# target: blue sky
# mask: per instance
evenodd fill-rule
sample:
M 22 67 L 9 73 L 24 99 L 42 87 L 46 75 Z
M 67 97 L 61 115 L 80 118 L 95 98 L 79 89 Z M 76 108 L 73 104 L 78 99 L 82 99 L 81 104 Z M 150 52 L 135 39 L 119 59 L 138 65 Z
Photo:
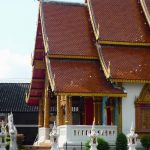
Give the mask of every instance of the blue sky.
M 0 2 L 0 19 L 1 17 L 0 24 L 0 82 L 6 82 L 21 81 L 19 82 L 26 81 L 30 81 L 32 73 L 31 60 L 31 55 L 33 52 L 35 40 L 36 28 L 37 24 L 38 8 L 38 1 L 36 0 L 13 0 L 7 1 L 9 0 L 4 0 Z M 82 2 L 85 0 L 64 0 L 67 1 L 71 1 Z

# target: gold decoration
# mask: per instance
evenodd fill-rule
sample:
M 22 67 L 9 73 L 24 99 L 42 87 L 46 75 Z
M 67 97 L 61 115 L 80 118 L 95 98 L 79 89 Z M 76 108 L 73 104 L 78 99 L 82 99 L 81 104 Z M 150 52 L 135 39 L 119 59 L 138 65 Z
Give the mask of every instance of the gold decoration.
M 145 0 L 140 0 L 140 3 L 141 5 L 145 16 L 149 26 L 150 28 L 150 14 L 147 7 Z
M 141 92 L 139 97 L 137 99 L 135 103 L 137 104 L 140 103 L 138 104 L 144 103 L 142 104 L 146 103 L 144 104 L 150 104 L 150 84 L 145 84 Z

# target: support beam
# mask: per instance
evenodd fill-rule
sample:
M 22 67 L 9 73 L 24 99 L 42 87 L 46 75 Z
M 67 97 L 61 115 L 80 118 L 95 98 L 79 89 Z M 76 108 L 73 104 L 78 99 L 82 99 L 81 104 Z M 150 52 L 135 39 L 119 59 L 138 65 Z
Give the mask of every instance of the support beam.
M 118 132 L 122 132 L 122 98 L 119 98 L 118 101 Z
M 101 98 L 99 96 L 99 101 L 97 103 L 97 115 L 98 113 L 97 124 L 100 125 L 101 125 Z
M 103 97 L 102 100 L 102 125 L 106 125 L 107 123 L 107 116 L 106 107 L 107 97 Z
M 49 122 L 50 108 L 50 102 L 48 94 L 48 89 L 49 85 L 48 80 L 45 80 L 45 85 L 44 98 L 44 126 L 45 128 L 49 128 Z
M 86 123 L 86 100 L 84 96 L 83 98 L 83 111 L 82 115 L 83 117 L 83 121 L 82 125 L 85 125 Z
M 94 115 L 93 119 L 94 119 L 96 126 L 97 124 L 97 106 L 96 99 L 97 98 L 93 97 L 93 105 L 94 111 Z
M 69 124 L 72 125 L 72 97 L 68 97 L 69 103 L 69 117 L 68 115 L 69 120 Z
M 42 111 L 44 111 L 44 124 L 42 127 L 38 128 L 39 129 L 38 134 L 39 134 L 38 139 L 38 143 L 41 144 L 39 143 L 44 143 L 45 141 L 49 139 L 49 125 L 50 117 L 49 119 L 50 115 L 50 101 L 48 92 L 49 88 L 49 84 L 47 76 L 47 72 L 46 74 L 45 81 L 45 86 L 44 90 L 43 101 L 42 100 L 43 104 L 43 110 L 39 110 Z M 41 113 L 40 119 L 41 119 L 43 118 Z M 42 120 L 40 121 L 39 119 L 39 123 L 40 122 L 42 123 L 43 121 Z
M 57 96 L 57 124 L 58 126 L 63 124 L 63 114 L 61 106 L 61 96 Z
M 114 125 L 117 125 L 118 121 L 118 98 L 116 96 L 115 100 L 114 111 Z
M 65 124 L 70 125 L 72 124 L 72 102 L 71 98 L 66 96 L 66 104 L 65 117 Z
M 43 127 L 44 122 L 43 119 L 44 115 L 43 114 L 43 99 L 41 97 L 39 101 L 39 106 L 38 119 L 38 127 L 40 127 L 38 128 Z

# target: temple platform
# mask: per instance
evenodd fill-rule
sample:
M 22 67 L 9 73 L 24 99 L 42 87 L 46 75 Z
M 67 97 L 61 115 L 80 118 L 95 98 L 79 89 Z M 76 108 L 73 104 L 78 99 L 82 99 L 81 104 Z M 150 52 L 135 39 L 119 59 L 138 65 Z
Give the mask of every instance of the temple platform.
M 81 145 L 81 142 L 83 146 L 89 139 L 89 135 L 91 132 L 92 125 L 61 125 L 63 126 L 58 126 L 58 132 L 59 136 L 58 139 L 58 143 L 59 147 L 65 147 L 63 146 L 67 143 L 69 145 Z M 99 125 L 95 125 L 95 128 L 98 135 L 98 137 L 100 137 L 106 140 L 110 145 L 114 145 L 117 135 L 117 126 L 108 126 L 104 125 L 104 126 Z
M 80 147 L 85 145 L 85 144 L 89 139 L 89 135 L 91 132 L 92 125 L 62 125 L 57 127 L 57 132 L 59 136 L 58 137 L 58 144 L 59 148 L 63 149 L 64 148 L 67 146 L 70 147 Z M 114 145 L 117 135 L 117 126 L 97 125 L 95 125 L 95 128 L 98 135 L 98 137 L 100 137 L 106 140 L 110 145 Z M 37 140 L 36 142 L 35 140 L 34 146 L 45 146 L 50 147 L 49 134 L 49 129 L 43 128 L 42 127 L 39 131 L 39 136 Z

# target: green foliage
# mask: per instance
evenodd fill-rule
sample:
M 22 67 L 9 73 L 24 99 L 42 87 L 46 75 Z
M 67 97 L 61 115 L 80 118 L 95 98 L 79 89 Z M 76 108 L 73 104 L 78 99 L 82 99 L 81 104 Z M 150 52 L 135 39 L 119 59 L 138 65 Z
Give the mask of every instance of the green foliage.
M 85 150 L 89 150 L 90 148 L 90 144 L 89 146 L 90 141 L 88 140 L 85 144 Z
M 143 147 L 147 150 L 149 150 L 150 146 L 150 135 L 146 135 L 142 137 L 140 141 L 141 141 Z
M 121 133 L 119 133 L 116 140 L 116 150 L 127 150 L 128 149 L 127 144 L 127 138 L 125 134 Z
M 100 150 L 109 150 L 110 148 L 108 142 L 107 143 L 104 139 L 100 138 L 97 138 L 97 144 L 98 142 L 97 149 Z M 85 144 L 85 150 L 89 150 L 90 148 L 90 144 L 89 146 L 90 141 L 87 141 Z
M 6 150 L 9 150 L 10 141 L 10 137 L 9 134 L 6 138 L 7 145 L 6 146 Z
M 30 149 L 24 146 L 20 146 L 19 145 L 18 150 L 28 150 Z
M 109 150 L 110 148 L 108 142 L 107 142 L 103 139 L 102 138 L 98 138 L 97 140 L 98 144 L 97 149 L 100 150 Z

